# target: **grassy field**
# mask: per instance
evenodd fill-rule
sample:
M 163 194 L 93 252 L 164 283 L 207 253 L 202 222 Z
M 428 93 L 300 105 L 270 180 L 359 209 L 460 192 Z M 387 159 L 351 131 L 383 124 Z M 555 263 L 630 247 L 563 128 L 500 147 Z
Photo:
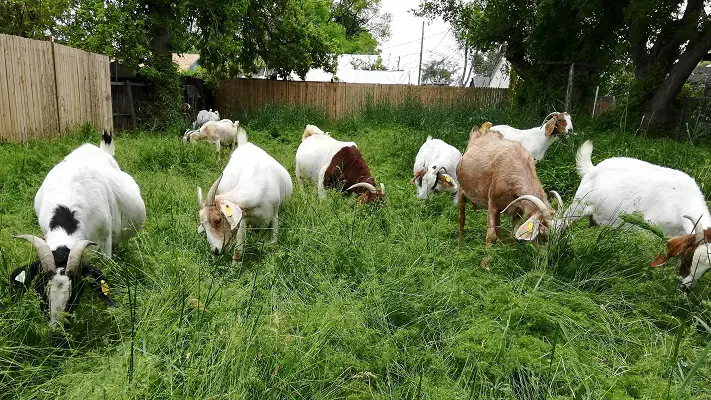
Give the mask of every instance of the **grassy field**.
M 711 323 L 710 278 L 704 278 L 689 295 L 677 292 L 674 268 L 650 269 L 647 265 L 663 248 L 663 241 L 647 232 L 587 226 L 586 220 L 547 244 L 498 245 L 484 249 L 486 211 L 469 212 L 463 244 L 457 242 L 457 211 L 449 196 L 439 195 L 425 201 L 415 198 L 415 189 L 408 184 L 416 151 L 429 133 L 464 149 L 470 127 L 486 120 L 532 127 L 541 117 L 498 110 L 371 109 L 360 116 L 328 125 L 318 113 L 272 109 L 246 117 L 249 139 L 269 152 L 293 174 L 295 153 L 305 123 L 316 123 L 339 139 L 357 141 L 377 181 L 387 184 L 387 205 L 377 208 L 355 205 L 355 200 L 332 193 L 321 203 L 312 187 L 296 191 L 280 217 L 279 246 L 268 247 L 265 233 L 250 232 L 242 266 L 232 268 L 229 255 L 216 258 L 209 254 L 205 237 L 197 234 L 197 185 L 207 190 L 227 162 L 226 150 L 218 160 L 211 145 L 185 146 L 179 141 L 182 131 L 117 133 L 116 157 L 122 168 L 134 176 L 141 188 L 148 212 L 146 227 L 130 245 L 111 260 L 95 259 L 107 277 L 119 308 L 108 309 L 90 293 L 85 293 L 74 320 L 62 330 L 49 330 L 33 292 L 14 302 L 9 299 L 7 277 L 12 269 L 35 259 L 30 245 L 10 237 L 17 233 L 41 234 L 32 206 L 35 193 L 49 169 L 83 141 L 98 142 L 99 135 L 87 129 L 59 140 L 0 145 L 0 398 L 92 399 L 97 398 L 227 398 L 530 399 L 711 399 L 711 368 L 703 363 L 711 336 L 706 322 Z M 622 128 L 575 121 L 577 134 L 566 146 L 557 142 L 537 168 L 545 189 L 556 189 L 569 202 L 578 184 L 573 153 L 585 139 L 594 140 L 593 163 L 611 156 L 631 156 L 683 170 L 696 178 L 707 198 L 711 198 L 711 148 L 618 133 Z M 492 256 L 489 272 L 478 266 L 485 256 Z

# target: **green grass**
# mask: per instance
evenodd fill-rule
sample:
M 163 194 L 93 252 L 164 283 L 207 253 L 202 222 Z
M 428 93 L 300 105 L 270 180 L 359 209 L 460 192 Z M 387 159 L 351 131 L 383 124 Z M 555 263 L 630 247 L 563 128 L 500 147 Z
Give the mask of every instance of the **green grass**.
M 320 203 L 313 188 L 297 189 L 281 215 L 279 245 L 268 247 L 265 234 L 250 231 L 245 259 L 239 268 L 230 266 L 230 256 L 211 257 L 205 238 L 197 233 L 196 186 L 207 189 L 227 162 L 226 152 L 218 160 L 209 144 L 185 146 L 179 141 L 182 131 L 125 133 L 116 135 L 116 159 L 140 184 L 148 213 L 146 226 L 131 244 L 112 259 L 94 261 L 108 277 L 118 308 L 110 309 L 86 292 L 74 320 L 62 330 L 49 330 L 33 292 L 14 302 L 6 292 L 9 271 L 35 258 L 31 247 L 10 237 L 19 233 L 40 234 L 32 206 L 35 193 L 49 169 L 80 143 L 99 139 L 88 129 L 58 140 L 0 145 L 0 324 L 0 397 L 83 399 L 106 398 L 209 398 L 550 399 L 610 399 L 711 398 L 711 369 L 704 361 L 710 336 L 701 321 L 711 321 L 708 277 L 688 295 L 678 292 L 673 268 L 650 270 L 649 263 L 664 247 L 663 241 L 649 232 L 588 226 L 582 220 L 572 230 L 544 245 L 499 245 L 484 249 L 486 211 L 468 212 L 464 242 L 457 242 L 457 209 L 446 194 L 422 202 L 408 183 L 416 150 L 429 133 L 464 149 L 470 127 L 487 120 L 533 126 L 540 117 L 501 110 L 429 110 L 407 105 L 399 109 L 371 108 L 359 116 L 328 124 L 322 114 L 313 111 L 272 108 L 243 116 L 251 141 L 265 149 L 293 173 L 295 152 L 305 123 L 316 122 L 339 139 L 357 141 L 377 181 L 387 183 L 387 205 L 377 208 L 355 205 L 355 200 L 332 193 Z M 706 197 L 711 198 L 711 149 L 614 133 L 616 129 L 588 128 L 583 120 L 566 147 L 557 142 L 537 168 L 545 189 L 556 189 L 569 202 L 578 184 L 573 153 L 586 138 L 594 140 L 593 162 L 617 155 L 633 156 L 686 171 L 698 180 Z M 482 258 L 492 256 L 490 271 L 479 268 Z M 198 300 L 206 309 L 201 311 L 189 298 Z

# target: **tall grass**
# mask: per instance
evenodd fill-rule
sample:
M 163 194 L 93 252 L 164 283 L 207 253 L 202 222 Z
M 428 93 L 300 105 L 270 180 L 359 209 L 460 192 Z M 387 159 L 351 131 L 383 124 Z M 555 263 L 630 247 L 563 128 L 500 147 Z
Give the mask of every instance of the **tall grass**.
M 123 169 L 136 177 L 148 210 L 147 225 L 130 245 L 109 261 L 96 256 L 95 263 L 106 274 L 119 307 L 108 310 L 90 294 L 85 294 L 73 320 L 61 330 L 49 330 L 33 292 L 13 301 L 7 294 L 7 279 L 0 280 L 0 398 L 350 398 L 659 399 L 667 393 L 690 399 L 710 397 L 711 370 L 704 362 L 709 335 L 698 321 L 709 321 L 709 284 L 703 280 L 689 296 L 678 292 L 672 268 L 651 270 L 648 263 L 664 246 L 653 234 L 628 228 L 588 227 L 584 221 L 545 244 L 498 245 L 485 250 L 485 211 L 470 212 L 462 245 L 457 242 L 457 211 L 446 194 L 419 201 L 408 183 L 415 154 L 427 135 L 443 138 L 463 150 L 470 127 L 486 120 L 523 126 L 539 125 L 540 116 L 500 109 L 427 109 L 412 103 L 398 108 L 371 107 L 359 115 L 331 123 L 317 110 L 272 108 L 239 117 L 246 122 L 251 141 L 268 151 L 291 171 L 304 124 L 316 122 L 339 139 L 357 141 L 377 181 L 387 184 L 388 203 L 381 207 L 360 206 L 334 192 L 320 202 L 313 187 L 298 188 L 281 214 L 279 244 L 270 248 L 265 233 L 250 231 L 243 264 L 232 268 L 229 255 L 215 258 L 209 254 L 205 238 L 197 233 L 196 186 L 209 187 L 227 162 L 227 154 L 216 157 L 212 145 L 182 145 L 179 126 L 164 132 L 135 132 L 116 135 L 117 159 Z M 19 233 L 41 234 L 32 209 L 33 196 L 48 170 L 81 142 L 98 140 L 98 135 L 86 130 L 58 140 L 0 145 L 0 275 L 34 259 L 32 248 L 10 236 Z M 577 135 L 566 145 L 557 142 L 537 168 L 545 189 L 556 189 L 569 201 L 579 182 L 574 169 L 574 152 L 586 138 L 595 141 L 594 163 L 611 156 L 633 156 L 686 171 L 697 179 L 707 198 L 711 198 L 709 149 L 663 140 L 595 131 L 576 123 Z M 483 257 L 492 257 L 489 272 L 479 267 Z

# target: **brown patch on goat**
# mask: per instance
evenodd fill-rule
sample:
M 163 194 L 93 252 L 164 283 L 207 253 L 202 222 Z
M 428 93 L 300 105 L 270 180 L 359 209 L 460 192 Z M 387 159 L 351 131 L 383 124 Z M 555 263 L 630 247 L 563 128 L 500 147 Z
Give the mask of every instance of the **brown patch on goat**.
M 225 244 L 230 240 L 231 231 L 229 223 L 218 206 L 214 205 L 215 206 L 205 206 L 203 210 L 207 213 L 207 222 L 214 230 L 218 232 L 218 235 L 225 237 Z
M 361 204 L 370 203 L 375 203 L 384 202 L 385 198 L 384 194 L 378 191 L 376 192 L 367 191 L 359 196 L 357 201 Z
M 461 237 L 465 220 L 465 203 L 468 198 L 475 206 L 486 207 L 489 213 L 487 220 L 487 246 L 491 245 L 496 239 L 501 237 L 500 226 L 500 212 L 521 195 L 532 195 L 539 198 L 551 210 L 545 193 L 538 178 L 532 157 L 519 143 L 503 139 L 500 133 L 488 129 L 491 123 L 485 123 L 478 129 L 472 129 L 467 150 L 457 167 L 457 175 L 459 183 L 459 221 Z M 514 216 L 523 215 L 539 217 L 543 225 L 545 220 L 536 206 L 528 201 L 521 201 L 508 208 L 507 213 Z
M 651 267 L 658 267 L 664 264 L 674 257 L 682 256 L 679 271 L 680 276 L 685 277 L 689 275 L 691 270 L 691 266 L 693 259 L 693 255 L 698 246 L 704 243 L 711 241 L 711 228 L 704 229 L 704 239 L 698 242 L 695 234 L 684 235 L 668 239 L 666 246 L 667 248 L 667 253 L 658 255 L 651 263 Z
M 409 183 L 412 184 L 420 183 L 424 175 L 424 169 L 419 169 L 414 175 L 414 176 L 410 181 Z
M 566 118 L 565 120 L 566 113 L 560 112 L 553 116 L 546 122 L 545 127 L 545 135 L 548 136 L 554 135 L 564 137 L 566 133 L 567 123 Z
M 346 189 L 357 183 L 365 182 L 375 186 L 375 182 L 358 148 L 354 146 L 346 146 L 337 152 L 333 157 L 324 175 L 324 187 L 335 189 L 345 192 L 351 192 L 359 194 L 369 193 L 368 189 L 361 187 L 355 188 L 350 191 Z

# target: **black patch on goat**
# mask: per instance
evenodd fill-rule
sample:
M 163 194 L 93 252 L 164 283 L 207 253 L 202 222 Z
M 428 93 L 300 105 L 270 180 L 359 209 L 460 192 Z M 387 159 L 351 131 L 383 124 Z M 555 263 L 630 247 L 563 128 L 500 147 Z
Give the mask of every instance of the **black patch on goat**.
M 65 230 L 66 233 L 70 235 L 74 233 L 78 229 L 79 225 L 79 221 L 75 217 L 75 211 L 71 211 L 67 206 L 63 205 L 59 205 L 55 208 L 49 226 L 51 231 L 59 227 Z
M 108 145 L 111 144 L 112 140 L 112 136 L 108 131 L 104 131 L 102 135 L 102 141 L 106 144 Z

